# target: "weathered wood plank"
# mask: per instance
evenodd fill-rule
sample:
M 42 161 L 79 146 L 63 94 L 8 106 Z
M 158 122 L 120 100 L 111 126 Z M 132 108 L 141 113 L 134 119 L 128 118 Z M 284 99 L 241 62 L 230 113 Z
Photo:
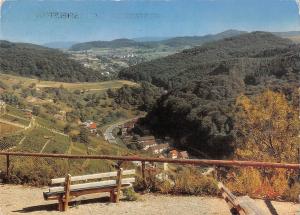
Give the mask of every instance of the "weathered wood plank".
M 242 196 L 244 197 L 240 197 L 235 200 L 236 204 L 240 206 L 240 208 L 242 208 L 245 213 L 245 214 L 250 215 L 264 215 L 265 213 L 256 205 L 255 201 L 248 196 Z
M 92 174 L 80 176 L 72 176 L 71 178 L 71 182 L 87 180 L 99 179 L 103 178 L 112 177 L 116 177 L 117 175 L 117 171 L 113 172 L 111 172 L 95 174 Z M 54 178 L 56 179 L 52 179 L 51 182 L 52 185 L 64 183 L 65 182 L 65 178 Z M 134 175 L 135 173 L 135 169 L 131 169 L 133 170 L 125 170 L 123 171 L 123 175 Z
M 223 183 L 219 182 L 218 185 L 219 189 L 223 192 L 225 192 L 230 200 L 233 201 L 236 199 L 236 196 L 232 194 L 230 190 L 223 185 Z
M 63 209 L 65 212 L 68 208 L 68 205 L 70 196 L 70 192 L 71 180 L 71 176 L 72 175 L 68 174 L 65 179 L 64 193 L 65 193 L 64 203 L 63 206 L 64 206 Z
M 230 190 L 223 185 L 222 183 L 218 183 L 218 186 L 222 193 L 222 195 L 225 200 L 229 206 L 230 209 L 234 208 L 238 211 L 240 215 L 244 214 L 249 215 L 265 215 L 265 213 L 256 205 L 254 200 L 249 197 L 250 196 L 237 197 L 233 194 L 232 194 Z
M 116 180 L 108 180 L 106 181 L 94 182 L 81 184 L 71 185 L 70 188 L 71 191 L 79 189 L 89 189 L 103 186 L 116 185 Z M 64 186 L 56 186 L 58 187 L 53 187 L 49 188 L 49 192 L 59 192 L 64 191 Z M 133 183 L 135 182 L 135 178 L 124 178 L 126 179 L 122 179 L 122 184 L 126 184 Z
M 59 195 L 58 198 L 58 209 L 59 211 L 63 211 L 63 203 L 64 205 L 63 200 L 63 195 Z
M 120 198 L 121 187 L 122 181 L 122 175 L 123 169 L 121 168 L 118 169 L 116 184 L 117 184 L 117 192 L 115 202 L 118 203 Z
M 142 162 L 142 169 L 141 167 L 142 175 L 143 182 L 145 185 L 145 162 Z
M 112 186 L 110 186 L 98 188 L 96 188 L 85 190 L 70 191 L 70 196 L 74 197 L 73 198 L 84 195 L 88 194 L 99 193 L 105 192 L 109 192 L 116 189 L 116 185 Z M 59 199 L 59 196 L 63 194 L 63 192 L 61 193 L 44 193 L 44 196 L 45 200 L 55 200 Z M 129 187 L 132 185 L 130 184 L 122 184 L 122 188 Z
M 110 202 L 115 202 L 116 200 L 115 189 L 111 189 L 110 192 Z

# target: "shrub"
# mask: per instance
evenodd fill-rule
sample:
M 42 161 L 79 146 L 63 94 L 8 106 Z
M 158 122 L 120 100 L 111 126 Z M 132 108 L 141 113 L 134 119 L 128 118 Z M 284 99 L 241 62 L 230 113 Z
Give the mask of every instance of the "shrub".
M 202 175 L 200 171 L 195 168 L 180 168 L 174 173 L 168 172 L 168 177 L 157 177 L 157 175 L 151 175 L 147 177 L 145 182 L 140 178 L 138 178 L 135 188 L 138 190 L 146 189 L 146 190 L 154 192 L 159 192 L 165 194 L 173 194 L 202 195 L 217 195 L 218 193 L 217 181 L 214 178 Z
M 298 182 L 294 184 L 291 187 L 285 191 L 283 195 L 283 198 L 288 201 L 298 202 L 299 201 L 300 189 L 300 183 Z
M 11 175 L 10 182 L 18 184 L 28 184 L 36 186 L 45 185 L 49 184 L 49 179 L 60 176 L 60 177 L 65 175 L 67 171 L 67 164 L 62 160 L 55 160 L 46 158 L 37 160 L 36 158 L 30 158 L 26 157 L 24 158 L 16 158 L 12 164 L 11 171 Z
M 138 199 L 138 195 L 137 194 L 132 187 L 128 188 L 123 190 L 123 195 L 125 196 L 125 200 L 128 201 L 136 201 Z
M 241 194 L 246 194 L 250 196 L 253 196 L 256 190 L 260 188 L 262 185 L 262 179 L 260 174 L 258 170 L 253 168 L 248 168 L 246 169 L 242 169 L 235 174 L 235 172 L 230 172 L 227 176 L 227 180 L 229 180 L 229 182 L 225 185 L 233 192 L 235 192 Z
M 290 173 L 286 170 L 280 169 L 265 171 L 260 170 L 252 168 L 244 168 L 246 169 L 241 169 L 237 171 L 231 171 L 228 175 L 227 173 L 226 185 L 230 190 L 239 194 L 246 195 L 253 197 L 261 198 L 262 197 L 266 197 L 270 199 L 275 199 L 282 198 L 287 200 L 291 199 L 295 199 L 295 192 L 293 192 L 289 186 L 297 186 L 289 183 L 289 178 L 291 178 Z
M 214 178 L 205 176 L 203 176 L 201 172 L 198 170 L 194 168 L 186 168 L 188 169 L 184 169 L 175 176 L 175 183 L 173 189 L 173 193 L 176 194 L 200 195 L 215 195 L 218 193 L 217 182 Z

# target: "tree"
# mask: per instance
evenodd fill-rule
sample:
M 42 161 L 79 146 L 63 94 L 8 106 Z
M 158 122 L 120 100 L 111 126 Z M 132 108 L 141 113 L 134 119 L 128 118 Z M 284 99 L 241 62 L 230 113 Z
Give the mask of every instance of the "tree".
M 72 128 L 71 124 L 67 123 L 65 127 L 64 128 L 64 133 L 69 133 L 70 132 Z
M 36 116 L 38 116 L 39 115 L 41 111 L 40 112 L 40 107 L 38 106 L 34 106 L 32 110 L 32 114 Z
M 80 142 L 86 144 L 86 146 L 89 142 L 89 131 L 85 128 L 81 128 L 80 131 L 79 136 Z
M 268 90 L 261 94 L 253 98 L 249 98 L 245 96 L 242 96 L 237 99 L 236 105 L 238 110 L 235 127 L 236 131 L 236 155 L 241 158 L 246 159 L 251 159 L 264 161 L 285 162 L 297 162 L 297 149 L 299 146 L 299 142 L 300 124 L 297 111 L 295 107 L 289 104 L 287 100 L 283 94 L 274 92 Z

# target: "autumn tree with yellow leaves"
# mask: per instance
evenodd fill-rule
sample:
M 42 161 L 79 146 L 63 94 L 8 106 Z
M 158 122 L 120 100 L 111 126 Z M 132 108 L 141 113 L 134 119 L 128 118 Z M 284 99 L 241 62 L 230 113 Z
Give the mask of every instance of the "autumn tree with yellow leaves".
M 287 162 L 297 162 L 297 149 L 299 146 L 300 125 L 299 114 L 296 107 L 289 104 L 289 103 L 283 94 L 268 90 L 263 93 L 250 99 L 246 96 L 242 96 L 238 98 L 236 104 L 237 108 L 236 123 L 236 156 L 241 159 L 248 159 L 260 161 Z
M 298 163 L 298 153 L 300 129 L 299 110 L 295 101 L 288 101 L 283 94 L 268 90 L 254 97 L 240 96 L 237 100 L 236 105 L 237 109 L 235 127 L 236 132 L 235 145 L 235 156 L 241 160 L 248 160 L 291 163 Z M 287 200 L 296 201 L 300 192 L 300 183 L 297 182 L 297 173 L 282 169 L 276 169 L 272 170 L 268 169 L 261 170 L 252 168 L 245 168 L 234 171 L 235 176 L 233 181 L 228 181 L 227 186 L 232 190 L 241 193 L 247 194 L 254 197 L 261 197 L 276 198 L 280 197 Z

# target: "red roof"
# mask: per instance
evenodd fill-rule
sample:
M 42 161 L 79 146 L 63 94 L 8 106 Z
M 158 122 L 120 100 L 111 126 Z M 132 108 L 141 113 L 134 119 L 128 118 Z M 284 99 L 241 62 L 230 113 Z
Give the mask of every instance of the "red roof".
M 178 154 L 178 151 L 176 150 L 171 150 L 169 153 L 175 156 L 179 155 Z
M 97 124 L 93 122 L 93 124 L 92 122 L 89 126 L 90 129 L 97 129 Z

